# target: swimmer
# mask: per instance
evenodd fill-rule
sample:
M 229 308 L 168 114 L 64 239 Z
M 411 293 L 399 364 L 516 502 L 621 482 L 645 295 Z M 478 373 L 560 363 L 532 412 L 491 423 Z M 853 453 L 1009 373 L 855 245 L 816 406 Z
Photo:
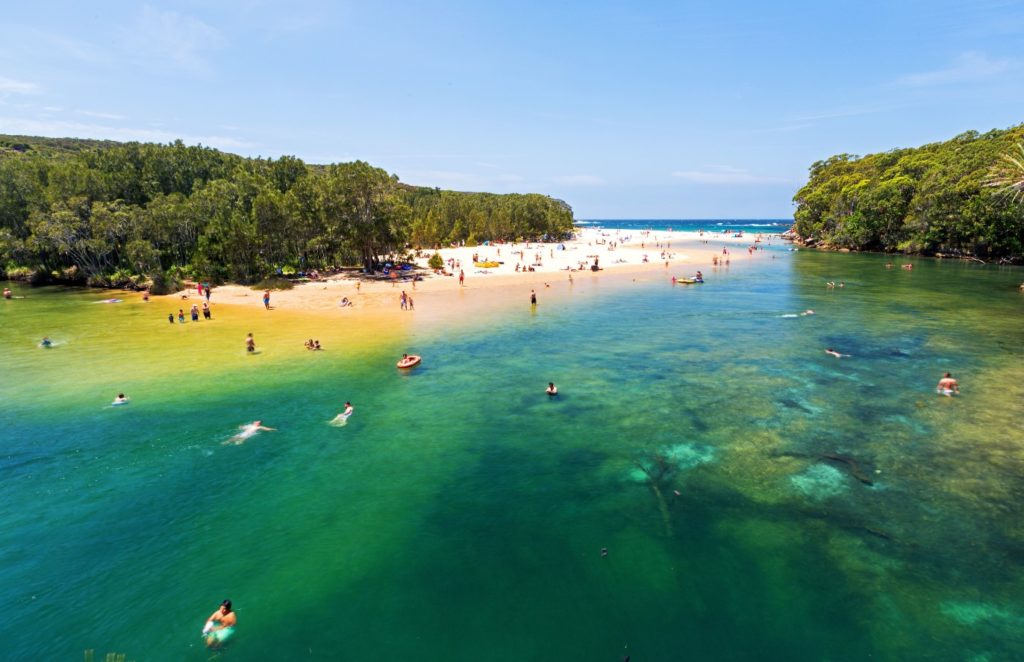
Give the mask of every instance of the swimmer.
M 112 406 L 128 404 L 129 400 L 124 393 L 118 393 L 117 397 L 112 401 Z
M 240 445 L 260 431 L 275 431 L 276 429 L 264 426 L 259 419 L 251 423 L 239 426 L 240 432 L 224 443 L 232 443 L 236 445 Z
M 824 349 L 825 353 L 836 357 L 837 358 L 848 357 L 851 355 L 846 354 L 842 354 L 835 350 L 831 348 Z
M 558 390 L 556 386 L 550 381 L 546 389 L 546 393 L 550 396 L 555 396 L 558 394 Z
M 202 633 L 208 647 L 216 648 L 230 637 L 234 630 L 237 620 L 236 615 L 232 610 L 232 601 L 225 599 L 218 609 L 208 619 L 203 628 Z
M 44 336 L 44 337 L 40 343 L 39 346 L 43 348 L 49 348 L 53 346 L 53 345 L 52 341 L 47 337 L 49 336 Z
M 808 309 L 803 312 L 799 314 L 802 316 L 806 316 L 813 315 L 816 313 L 812 310 Z
M 958 381 L 950 375 L 952 374 L 947 371 L 937 384 L 937 393 L 951 397 L 955 394 L 959 394 L 959 388 Z
M 354 408 L 350 402 L 346 401 L 344 411 L 331 420 L 329 424 L 336 426 L 344 426 L 347 422 L 348 418 L 353 414 Z
M 10 289 L 6 287 L 3 290 L 3 295 L 4 299 L 11 299 L 12 297 L 12 293 Z

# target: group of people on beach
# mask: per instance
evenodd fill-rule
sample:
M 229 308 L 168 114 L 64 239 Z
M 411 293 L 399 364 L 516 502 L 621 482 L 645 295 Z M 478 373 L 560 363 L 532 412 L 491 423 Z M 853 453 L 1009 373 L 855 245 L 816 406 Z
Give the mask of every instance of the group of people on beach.
M 193 304 L 190 309 L 190 317 L 192 322 L 199 322 L 200 309 L 197 304 Z M 211 310 L 208 302 L 204 300 L 201 311 L 203 318 L 207 320 L 211 320 Z M 177 317 L 179 323 L 185 323 L 186 319 L 184 310 L 180 308 L 179 309 Z M 175 322 L 173 313 L 169 313 L 168 318 L 168 322 L 172 324 Z

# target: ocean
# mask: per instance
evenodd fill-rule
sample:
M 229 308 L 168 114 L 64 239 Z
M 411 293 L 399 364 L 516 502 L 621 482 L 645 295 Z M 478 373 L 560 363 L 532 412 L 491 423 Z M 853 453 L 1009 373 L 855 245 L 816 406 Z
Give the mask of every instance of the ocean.
M 771 258 L 705 269 L 706 284 L 674 287 L 663 279 L 587 276 L 543 295 L 535 311 L 518 302 L 417 325 L 348 329 L 331 313 L 261 316 L 244 307 L 216 309 L 212 322 L 167 324 L 165 307 L 131 299 L 103 305 L 109 291 L 12 285 L 16 300 L 0 302 L 3 363 L 0 465 L 0 658 L 78 660 L 85 650 L 123 653 L 133 660 L 624 660 L 1020 659 L 1024 654 L 1024 529 L 1019 506 L 1024 489 L 1022 270 L 953 261 L 789 250 L 773 243 Z M 212 656 L 199 636 L 204 620 L 225 597 L 233 600 L 239 622 L 236 636 Z M 934 385 L 947 370 L 961 381 L 960 397 L 939 397 Z M 258 419 L 274 429 L 230 445 L 239 425 Z M 399 372 L 393 362 L 407 350 L 425 357 L 415 370 Z M 600 221 L 608 229 L 660 228 L 661 221 Z M 328 424 L 348 399 L 356 412 L 342 428 Z M 253 330 L 262 353 L 247 357 L 240 340 Z M 325 352 L 303 351 L 301 338 L 324 339 Z M 779 232 L 746 220 L 728 230 Z M 109 406 L 120 390 L 132 399 L 127 406 Z M 560 387 L 557 399 L 543 394 L 549 380 Z M 45 334 L 56 347 L 36 347 Z

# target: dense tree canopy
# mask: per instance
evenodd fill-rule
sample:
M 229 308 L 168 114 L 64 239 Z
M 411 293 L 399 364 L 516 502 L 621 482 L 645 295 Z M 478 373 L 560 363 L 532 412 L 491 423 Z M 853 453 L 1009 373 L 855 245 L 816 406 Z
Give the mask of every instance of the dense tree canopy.
M 1021 256 L 1024 252 L 1024 207 L 1002 188 L 991 185 L 993 169 L 1024 139 L 1024 124 L 1007 130 L 994 130 L 982 135 L 972 131 L 957 136 L 950 141 L 860 157 L 843 154 L 812 164 L 809 181 L 796 195 L 795 230 L 800 237 L 820 245 L 859 250 L 894 251 L 929 254 L 944 253 L 975 256 L 988 259 Z
M 563 202 L 540 195 L 503 195 L 454 192 L 399 184 L 397 177 L 361 161 L 310 167 L 297 158 L 248 159 L 200 146 L 82 141 L 0 136 L 0 268 L 10 276 L 120 285 L 169 282 L 181 276 L 252 283 L 281 269 L 323 269 L 338 265 L 358 265 L 373 271 L 386 256 L 404 253 L 408 246 L 429 248 L 454 242 L 566 236 L 572 229 L 572 209 Z

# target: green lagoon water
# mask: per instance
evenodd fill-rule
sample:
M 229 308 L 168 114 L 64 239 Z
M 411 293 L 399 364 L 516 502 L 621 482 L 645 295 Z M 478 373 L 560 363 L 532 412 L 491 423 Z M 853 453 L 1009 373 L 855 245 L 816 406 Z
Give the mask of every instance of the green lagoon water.
M 122 652 L 136 660 L 594 660 L 773 659 L 784 660 L 1021 659 L 1024 655 L 1024 359 L 1024 300 L 1019 269 L 919 260 L 912 272 L 884 269 L 885 257 L 781 252 L 774 259 L 707 273 L 706 285 L 690 287 L 604 276 L 544 291 L 534 314 L 518 302 L 358 336 L 318 354 L 301 351 L 303 336 L 348 338 L 333 321 L 251 321 L 252 311 L 216 314 L 213 322 L 172 326 L 154 303 L 97 304 L 108 292 L 14 288 L 27 298 L 0 302 L 3 406 L 0 421 L 0 659 L 79 659 L 85 649 Z M 240 627 L 224 651 L 210 655 L 199 637 L 203 622 L 224 597 L 234 600 Z M 259 418 L 275 428 L 238 445 L 223 445 L 240 424 Z M 946 369 L 962 380 L 962 397 L 939 397 L 933 386 Z M 393 367 L 403 350 L 424 355 L 424 365 L 403 375 Z M 245 357 L 240 339 L 253 324 L 263 353 Z M 344 428 L 326 424 L 349 398 L 357 411 Z M 119 389 L 134 398 L 126 407 L 107 406 Z M 563 393 L 551 401 L 542 392 L 549 380 Z M 34 346 L 44 334 L 58 342 L 50 351 Z M 853 356 L 837 360 L 821 351 L 830 346 Z M 826 290 L 826 280 L 845 280 L 844 289 Z

